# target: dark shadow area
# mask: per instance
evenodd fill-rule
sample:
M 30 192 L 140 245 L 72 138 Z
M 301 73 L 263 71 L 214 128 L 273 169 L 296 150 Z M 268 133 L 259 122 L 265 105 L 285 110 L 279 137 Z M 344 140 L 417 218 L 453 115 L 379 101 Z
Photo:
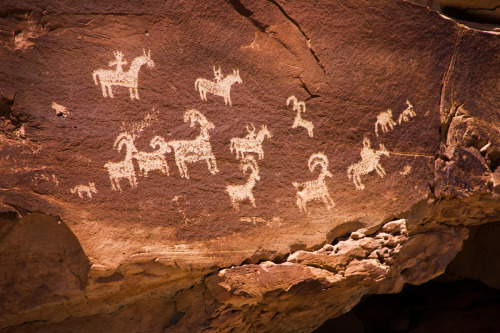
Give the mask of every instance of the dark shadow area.
M 498 240 L 500 236 L 500 223 L 491 223 L 470 228 L 469 239 L 464 242 L 463 249 L 448 266 L 444 274 L 429 282 L 419 286 L 406 286 L 400 294 L 374 295 L 368 296 L 349 312 L 326 322 L 314 332 L 319 333 L 333 332 L 352 333 L 379 333 L 394 333 L 411 332 L 415 333 L 442 332 L 464 333 L 469 332 L 499 332 L 500 323 L 500 263 L 497 259 L 500 255 L 500 248 Z

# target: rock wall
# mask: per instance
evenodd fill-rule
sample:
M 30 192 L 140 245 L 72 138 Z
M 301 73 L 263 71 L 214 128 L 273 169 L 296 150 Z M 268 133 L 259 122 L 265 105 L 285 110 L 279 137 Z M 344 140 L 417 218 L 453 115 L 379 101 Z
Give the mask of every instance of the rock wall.
M 500 149 L 498 78 L 500 42 L 499 32 L 468 27 L 424 6 L 404 1 L 257 1 L 165 2 L 90 3 L 47 1 L 43 3 L 6 0 L 0 7 L 0 156 L 1 168 L 0 283 L 4 302 L 0 306 L 0 330 L 7 332 L 19 331 L 62 332 L 77 326 L 83 331 L 280 331 L 312 331 L 326 320 L 348 311 L 366 294 L 399 292 L 405 283 L 420 284 L 442 273 L 461 247 L 470 226 L 499 221 Z

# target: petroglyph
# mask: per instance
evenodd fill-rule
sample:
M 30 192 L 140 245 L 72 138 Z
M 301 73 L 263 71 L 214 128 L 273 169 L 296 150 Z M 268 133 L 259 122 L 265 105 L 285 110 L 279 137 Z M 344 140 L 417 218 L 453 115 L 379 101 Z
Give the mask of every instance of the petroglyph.
M 130 96 L 131 99 L 139 99 L 138 88 L 138 74 L 141 67 L 146 64 L 148 68 L 154 68 L 155 64 L 150 55 L 150 49 L 147 54 L 143 49 L 143 55 L 135 58 L 132 62 L 127 72 L 123 71 L 122 65 L 128 64 L 123 59 L 123 53 L 116 51 L 114 52 L 115 60 L 110 62 L 108 66 L 116 66 L 115 70 L 98 69 L 93 72 L 93 78 L 96 85 L 100 82 L 103 96 L 113 98 L 112 86 L 120 86 L 129 88 Z
M 234 83 L 243 83 L 239 74 L 239 70 L 233 70 L 233 73 L 228 75 L 224 78 L 220 69 L 216 71 L 214 66 L 214 73 L 215 81 L 211 81 L 207 79 L 199 78 L 195 81 L 195 90 L 199 91 L 201 100 L 207 100 L 206 92 L 219 96 L 223 97 L 226 105 L 229 103 L 230 106 L 232 106 L 232 102 L 230 97 L 230 93 L 231 87 Z
M 231 153 L 236 152 L 236 159 L 242 158 L 249 153 L 257 153 L 259 159 L 264 158 L 264 152 L 262 146 L 262 142 L 267 138 L 271 138 L 272 136 L 267 127 L 267 125 L 262 125 L 261 128 L 257 134 L 255 134 L 255 127 L 252 123 L 251 125 L 253 129 L 251 131 L 246 125 L 247 135 L 242 138 L 232 138 L 230 141 L 230 149 Z
M 400 173 L 402 176 L 406 176 L 410 174 L 412 167 L 409 165 L 405 165 L 402 172 L 401 170 Z
M 256 181 L 260 180 L 259 172 L 259 168 L 254 156 L 248 155 L 241 160 L 240 166 L 240 170 L 245 174 L 249 169 L 251 172 L 245 184 L 239 185 L 229 185 L 225 188 L 230 197 L 232 205 L 234 209 L 239 210 L 239 203 L 243 202 L 243 201 L 248 199 L 253 207 L 256 206 L 254 197 L 252 191 L 255 185 Z
M 51 108 L 52 107 L 56 112 L 56 116 L 62 117 L 65 118 L 68 116 L 69 112 L 67 111 L 66 107 L 55 102 L 52 102 Z
M 384 133 L 385 133 L 393 129 L 396 124 L 392 118 L 392 111 L 393 110 L 389 109 L 388 110 L 379 114 L 375 123 L 375 133 L 377 137 L 378 135 L 378 127 L 379 125 Z
M 156 120 L 158 119 L 159 111 L 157 110 L 153 107 L 152 112 L 147 114 L 146 115 L 142 120 L 129 124 L 125 124 L 123 121 L 120 129 L 121 129 L 122 132 L 126 132 L 130 133 L 133 137 L 137 138 L 145 129 L 151 127 Z
M 198 123 L 200 127 L 200 134 L 195 140 L 177 140 L 166 142 L 160 137 L 156 137 L 152 140 L 156 139 L 155 143 L 161 147 L 171 147 L 174 151 L 175 160 L 181 177 L 182 178 L 190 179 L 186 163 L 193 163 L 199 161 L 206 161 L 209 171 L 213 174 L 219 172 L 216 164 L 216 160 L 211 148 L 209 130 L 214 129 L 214 124 L 208 121 L 204 115 L 196 110 L 192 109 L 185 112 L 184 117 L 184 122 L 190 121 L 190 126 L 193 127 L 195 123 Z
M 369 139 L 366 136 L 363 140 L 363 146 L 364 146 L 361 150 L 361 161 L 352 165 L 348 167 L 347 171 L 348 177 L 350 180 L 352 179 L 357 190 L 362 190 L 366 187 L 362 184 L 360 176 L 370 173 L 374 170 L 383 178 L 386 174 L 379 161 L 382 155 L 389 156 L 389 152 L 388 152 L 383 144 L 379 144 L 380 150 L 376 151 L 371 148 L 371 144 Z
M 169 175 L 169 168 L 166 159 L 165 154 L 171 152 L 171 150 L 161 137 L 156 136 L 151 140 L 150 145 L 156 151 L 150 152 L 140 152 L 134 153 L 133 158 L 137 161 L 139 168 L 139 175 L 146 177 L 148 177 L 148 173 L 151 171 L 158 170 L 165 174 Z
M 301 113 L 306 112 L 306 107 L 305 102 L 301 101 L 297 101 L 299 100 L 293 95 L 287 98 L 287 107 L 291 102 L 292 104 L 293 110 L 297 112 L 296 116 L 292 125 L 292 128 L 296 128 L 299 126 L 303 127 L 307 130 L 309 137 L 313 137 L 313 131 L 314 127 L 313 123 L 309 121 L 304 119 L 301 117 Z
M 120 179 L 124 178 L 128 180 L 131 187 L 133 188 L 137 187 L 137 183 L 134 166 L 132 160 L 134 155 L 138 152 L 134 144 L 133 139 L 131 135 L 127 133 L 120 133 L 116 139 L 114 144 L 113 149 L 120 151 L 125 147 L 126 149 L 125 157 L 122 161 L 116 162 L 108 162 L 104 165 L 108 170 L 109 175 L 111 184 L 113 190 L 118 191 L 122 191 L 120 184 Z
M 69 191 L 73 194 L 78 194 L 79 197 L 83 199 L 86 194 L 89 199 L 93 198 L 92 197 L 92 193 L 96 193 L 98 192 L 96 188 L 94 183 L 89 182 L 88 185 L 77 185 Z
M 406 104 L 409 106 L 399 115 L 398 122 L 398 123 L 400 126 L 403 121 L 407 122 L 412 118 L 416 116 L 416 114 L 414 111 L 413 105 L 407 100 L 406 99 Z
M 319 165 L 321 169 L 317 179 L 301 183 L 296 182 L 292 183 L 297 188 L 297 205 L 300 211 L 306 212 L 306 205 L 308 201 L 315 200 L 322 200 L 329 211 L 335 205 L 329 193 L 327 185 L 325 181 L 325 177 L 330 177 L 334 176 L 328 171 L 328 159 L 324 153 L 317 153 L 311 155 L 308 162 L 309 171 L 313 172 L 315 168 Z

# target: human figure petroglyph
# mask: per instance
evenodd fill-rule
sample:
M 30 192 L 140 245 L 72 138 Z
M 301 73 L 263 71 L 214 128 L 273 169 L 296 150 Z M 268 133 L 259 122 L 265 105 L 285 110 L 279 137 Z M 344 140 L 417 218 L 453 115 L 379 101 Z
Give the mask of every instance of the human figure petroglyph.
M 348 167 L 347 171 L 348 177 L 350 180 L 352 179 L 357 190 L 362 190 L 366 187 L 362 184 L 360 176 L 367 174 L 375 170 L 382 178 L 387 174 L 379 162 L 382 155 L 389 156 L 389 152 L 388 152 L 383 144 L 379 144 L 380 150 L 376 151 L 371 148 L 371 144 L 369 139 L 366 136 L 363 140 L 363 147 L 361 151 L 361 161 L 352 165 Z
M 220 67 L 220 65 L 218 70 L 215 69 L 215 66 L 213 66 L 214 78 L 215 82 L 219 83 L 223 78 L 223 75 Z
M 222 78 L 222 73 L 219 68 L 219 72 L 216 72 L 214 67 L 214 74 L 216 81 L 212 81 L 202 78 L 198 78 L 195 82 L 195 90 L 199 91 L 201 99 L 206 101 L 207 99 L 206 93 L 209 92 L 215 95 L 223 97 L 226 105 L 228 104 L 232 107 L 232 102 L 230 97 L 230 93 L 231 87 L 234 83 L 243 83 L 239 74 L 239 70 L 233 70 L 233 73 L 226 76 L 227 77 Z
M 409 106 L 399 115 L 398 122 L 398 123 L 400 126 L 403 121 L 407 122 L 412 118 L 416 116 L 416 114 L 414 111 L 413 105 L 407 100 L 406 99 L 406 104 Z
M 122 66 L 128 63 L 126 62 L 128 61 L 123 61 L 123 53 L 118 51 L 114 51 L 113 53 L 115 56 L 115 61 L 110 61 L 109 64 L 110 67 L 116 66 L 116 70 L 115 72 L 116 74 L 120 74 L 123 73 L 123 70 Z
M 255 128 L 253 124 L 251 124 L 254 130 L 250 130 L 247 125 L 246 127 L 248 134 L 243 138 L 232 138 L 230 141 L 230 149 L 231 153 L 236 152 L 236 159 L 242 158 L 249 153 L 257 153 L 259 159 L 264 158 L 264 152 L 262 146 L 262 142 L 267 138 L 271 138 L 272 136 L 271 131 L 270 133 L 266 125 L 262 125 L 261 128 L 257 134 L 255 134 Z
M 160 137 L 156 137 L 152 140 L 156 139 L 155 143 L 161 147 L 166 146 L 171 147 L 174 151 L 175 160 L 178 167 L 181 178 L 190 179 L 186 163 L 193 163 L 199 161 L 206 161 L 209 171 L 213 174 L 219 172 L 216 164 L 216 160 L 211 148 L 209 130 L 216 128 L 213 123 L 208 121 L 204 115 L 196 110 L 192 109 L 185 112 L 184 117 L 184 122 L 190 121 L 190 126 L 193 127 L 195 123 L 198 123 L 200 127 L 200 134 L 195 140 L 177 140 L 166 142 Z
M 328 159 L 324 153 L 317 153 L 311 155 L 308 161 L 308 166 L 310 171 L 313 172 L 318 165 L 321 167 L 320 173 L 317 179 L 301 183 L 296 182 L 292 183 L 297 188 L 297 205 L 300 211 L 306 212 L 306 205 L 308 201 L 315 200 L 322 200 L 326 206 L 328 210 L 334 207 L 335 205 L 329 193 L 327 185 L 325 181 L 325 177 L 334 177 L 328 170 Z
M 95 183 L 90 183 L 89 181 L 88 185 L 77 185 L 69 191 L 73 194 L 78 194 L 79 197 L 83 199 L 85 194 L 86 195 L 91 199 L 92 197 L 92 193 L 96 193 L 98 192 L 95 186 Z
M 245 184 L 237 185 L 228 185 L 226 188 L 226 192 L 230 195 L 231 203 L 234 209 L 239 210 L 239 204 L 243 201 L 248 199 L 253 207 L 256 206 L 254 197 L 252 191 L 255 185 L 256 181 L 260 181 L 259 170 L 258 165 L 253 155 L 249 155 L 244 157 L 241 161 L 240 166 L 240 170 L 245 174 L 250 168 L 251 172 Z
M 303 127 L 307 130 L 309 137 L 313 137 L 313 131 L 314 127 L 313 123 L 309 121 L 304 119 L 301 117 L 301 113 L 306 112 L 306 107 L 305 102 L 301 101 L 297 101 L 299 100 L 293 95 L 287 98 L 287 107 L 291 102 L 292 104 L 293 110 L 297 112 L 296 116 L 292 125 L 292 128 L 298 128 L 296 127 L 301 126 Z
M 126 151 L 124 160 L 117 162 L 108 162 L 104 165 L 108 170 L 109 175 L 111 184 L 113 190 L 121 192 L 120 179 L 124 178 L 128 180 L 131 187 L 133 188 L 137 187 L 137 183 L 134 166 L 132 160 L 134 155 L 138 152 L 134 144 L 134 139 L 130 134 L 126 133 L 120 133 L 116 139 L 114 144 L 113 149 L 120 151 L 125 147 Z
M 392 111 L 393 110 L 389 109 L 388 110 L 379 114 L 375 123 L 375 133 L 377 137 L 378 135 L 378 127 L 379 125 L 384 133 L 385 133 L 393 129 L 396 124 L 392 118 Z
M 98 85 L 98 78 L 101 85 L 103 97 L 113 97 L 112 86 L 121 86 L 129 88 L 130 96 L 131 99 L 139 99 L 138 88 L 138 74 L 141 67 L 146 64 L 148 68 L 154 68 L 155 64 L 151 58 L 150 49 L 147 54 L 143 49 L 143 55 L 135 58 L 132 62 L 127 72 L 123 72 L 122 65 L 127 63 L 126 61 L 122 61 L 123 55 L 121 52 L 114 52 L 116 60 L 109 63 L 110 67 L 116 65 L 116 70 L 111 70 L 99 69 L 93 72 L 93 78 L 96 85 Z

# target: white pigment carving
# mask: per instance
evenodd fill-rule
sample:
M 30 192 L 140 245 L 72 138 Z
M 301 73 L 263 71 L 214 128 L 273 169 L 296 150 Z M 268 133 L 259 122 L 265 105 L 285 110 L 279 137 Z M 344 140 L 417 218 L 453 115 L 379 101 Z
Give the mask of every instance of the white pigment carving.
M 190 125 L 192 128 L 196 122 L 200 125 L 200 134 L 195 140 L 177 140 L 166 142 L 160 137 L 156 137 L 152 140 L 156 139 L 155 144 L 162 146 L 160 147 L 167 146 L 173 148 L 176 164 L 178 167 L 181 178 L 190 179 L 186 163 L 192 163 L 205 160 L 209 170 L 213 174 L 219 172 L 216 163 L 216 159 L 212 152 L 210 141 L 209 130 L 214 129 L 214 124 L 208 121 L 204 115 L 196 110 L 192 109 L 185 112 L 184 117 L 184 122 L 190 121 Z
M 401 125 L 402 121 L 408 122 L 410 119 L 416 116 L 416 114 L 414 111 L 413 105 L 407 100 L 406 99 L 406 103 L 408 106 L 399 116 L 398 120 L 398 124 Z
M 139 170 L 139 174 L 142 176 L 148 177 L 148 173 L 154 170 L 158 170 L 165 174 L 169 175 L 169 168 L 166 159 L 165 154 L 171 152 L 171 150 L 160 137 L 156 136 L 151 140 L 150 145 L 153 149 L 157 147 L 155 151 L 151 152 L 142 152 L 140 151 L 134 154 L 133 157 L 138 162 Z
M 120 133 L 115 141 L 113 148 L 120 151 L 126 146 L 126 153 L 125 157 L 123 161 L 115 162 L 108 162 L 104 165 L 108 170 L 109 175 L 113 191 L 116 190 L 121 192 L 120 179 L 124 178 L 128 180 L 132 188 L 137 187 L 137 183 L 134 166 L 132 160 L 134 155 L 138 152 L 134 144 L 134 140 L 130 134 L 126 133 Z
M 296 127 L 301 126 L 303 127 L 307 130 L 309 137 L 313 137 L 313 132 L 314 126 L 312 122 L 304 119 L 301 117 L 301 113 L 306 111 L 306 107 L 305 102 L 301 101 L 297 101 L 299 100 L 293 95 L 287 98 L 287 107 L 291 102 L 292 104 L 293 110 L 297 112 L 296 116 L 292 125 L 292 128 L 298 128 Z
M 230 92 L 231 86 L 235 83 L 243 83 L 239 74 L 239 70 L 233 70 L 233 73 L 228 75 L 222 79 L 222 73 L 220 69 L 216 71 L 214 66 L 214 71 L 215 81 L 211 81 L 207 79 L 199 78 L 195 81 L 195 90 L 199 91 L 201 99 L 207 101 L 207 92 L 211 93 L 215 95 L 223 97 L 226 105 L 229 103 L 230 106 L 232 106 L 232 102 L 230 96 Z
M 408 176 L 406 175 L 410 174 L 412 168 L 409 164 L 405 165 L 403 171 L 400 171 L 400 174 L 403 176 Z
M 362 184 L 360 176 L 370 173 L 374 170 L 383 178 L 386 174 L 385 170 L 382 167 L 379 162 L 381 155 L 389 156 L 389 152 L 388 152 L 383 144 L 379 144 L 380 150 L 376 151 L 371 148 L 371 144 L 369 139 L 366 136 L 363 140 L 363 147 L 361 151 L 361 161 L 351 165 L 348 167 L 347 172 L 349 179 L 352 179 L 357 190 L 362 190 L 366 187 Z
M 98 192 L 95 186 L 95 183 L 90 183 L 89 181 L 88 185 L 77 185 L 69 191 L 73 194 L 77 193 L 79 197 L 82 198 L 86 195 L 91 199 L 92 197 L 92 193 L 96 193 Z
M 261 128 L 257 134 L 255 134 L 255 127 L 252 123 L 253 130 L 250 130 L 248 126 L 245 127 L 248 133 L 244 138 L 239 138 L 235 137 L 230 140 L 230 149 L 231 153 L 235 152 L 237 159 L 245 157 L 245 153 L 257 153 L 259 159 L 264 158 L 264 152 L 262 147 L 262 143 L 264 139 L 273 137 L 267 128 L 267 125 L 262 125 Z
M 388 110 L 379 114 L 375 123 L 375 132 L 377 137 L 378 135 L 378 127 L 379 125 L 384 133 L 385 133 L 393 129 L 396 124 L 392 118 L 392 111 L 393 110 L 389 109 Z
M 250 168 L 251 172 L 245 184 L 239 185 L 229 185 L 225 188 L 230 197 L 232 205 L 234 209 L 239 210 L 239 203 L 243 201 L 248 199 L 253 207 L 255 207 L 255 199 L 252 192 L 254 186 L 256 182 L 260 180 L 259 171 L 258 165 L 253 155 L 249 155 L 244 157 L 241 161 L 240 168 L 245 174 Z
M 132 62 L 127 72 L 123 72 L 122 66 L 128 62 L 122 60 L 123 58 L 123 53 L 116 51 L 114 53 L 116 60 L 109 63 L 109 66 L 116 66 L 115 70 L 98 69 L 93 72 L 93 78 L 96 85 L 98 85 L 98 78 L 101 85 L 103 97 L 113 97 L 112 86 L 121 86 L 129 88 L 130 96 L 131 99 L 139 99 L 138 88 L 138 74 L 141 67 L 146 64 L 148 68 L 152 68 L 155 66 L 154 62 L 151 58 L 149 49 L 148 54 L 143 49 L 143 55 L 135 58 Z
M 300 211 L 306 211 L 306 205 L 308 201 L 321 199 L 329 210 L 336 205 L 334 203 L 330 196 L 327 185 L 325 181 L 326 176 L 330 177 L 334 176 L 328 171 L 328 159 L 324 153 L 317 153 L 311 155 L 308 162 L 309 171 L 313 172 L 318 164 L 321 168 L 320 173 L 317 179 L 301 183 L 296 182 L 292 183 L 297 188 L 297 205 Z

